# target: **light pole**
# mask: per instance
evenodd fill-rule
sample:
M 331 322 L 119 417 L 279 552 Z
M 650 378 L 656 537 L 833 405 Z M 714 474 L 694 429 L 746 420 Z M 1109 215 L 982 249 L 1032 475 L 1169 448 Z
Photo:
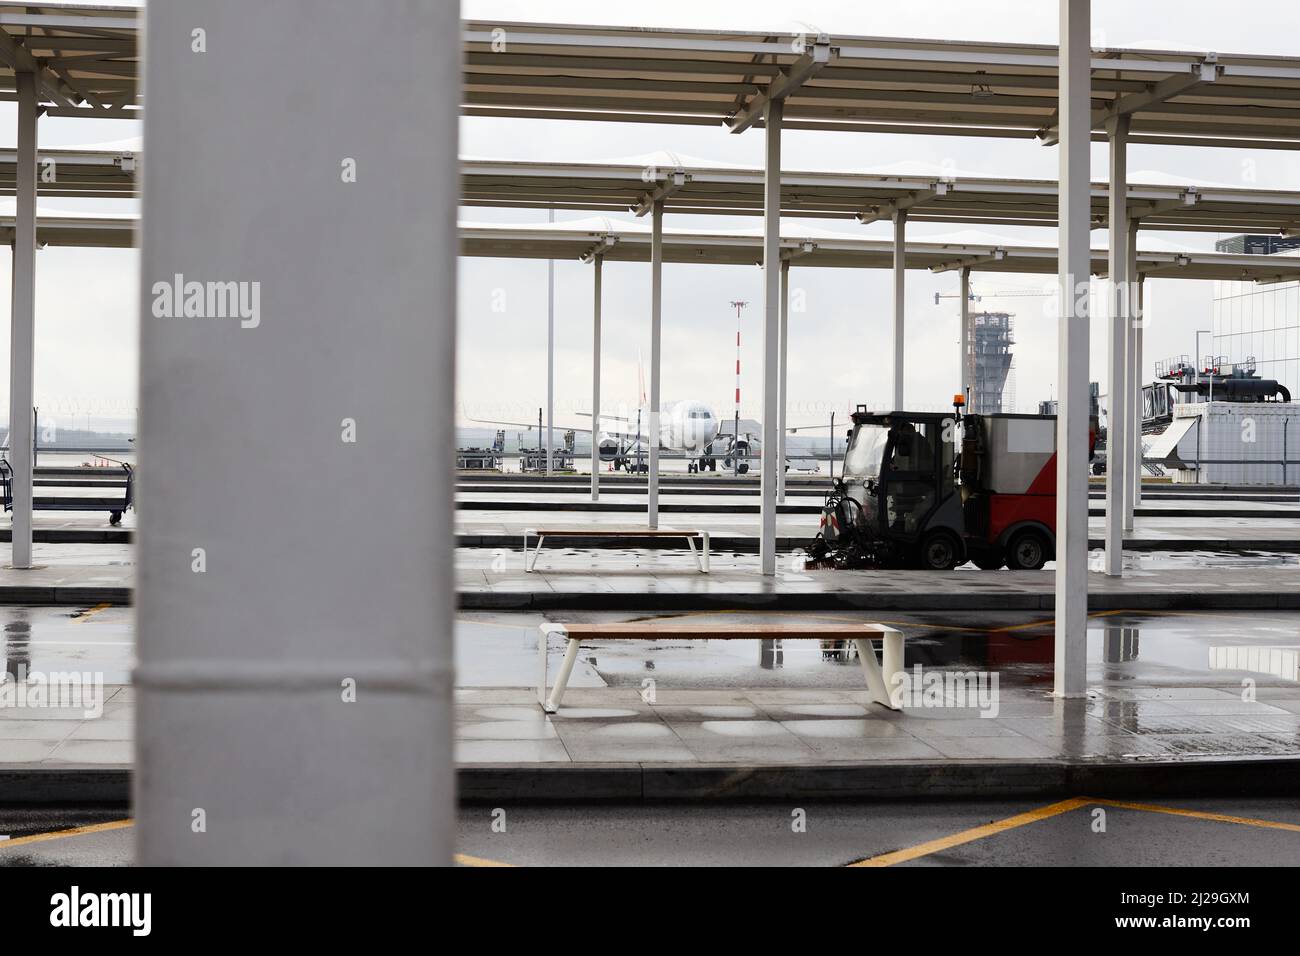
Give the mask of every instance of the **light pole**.
M 1198 418 L 1197 459 L 1197 483 L 1203 483 L 1200 463 L 1201 455 L 1203 426 L 1211 410 L 1207 408 Z M 1210 334 L 1213 343 L 1213 330 L 1195 330 L 1195 347 L 1197 355 L 1196 372 L 1196 382 L 1198 385 L 1201 374 L 1201 358 L 1199 350 L 1199 342 L 1201 334 Z M 1213 359 L 1211 359 L 1209 396 L 1206 403 L 1212 402 L 1213 377 Z

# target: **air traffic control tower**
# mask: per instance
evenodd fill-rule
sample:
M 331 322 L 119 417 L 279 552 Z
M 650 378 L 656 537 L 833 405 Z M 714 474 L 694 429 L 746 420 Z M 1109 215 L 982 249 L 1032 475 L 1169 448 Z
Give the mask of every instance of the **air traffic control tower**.
M 967 379 L 972 384 L 973 392 L 970 412 L 994 415 L 1003 411 L 1004 396 L 1013 361 L 1012 351 L 1014 326 L 1013 315 L 1005 312 L 979 312 L 970 314 L 971 327 L 968 331 L 969 353 L 966 358 L 968 364 Z

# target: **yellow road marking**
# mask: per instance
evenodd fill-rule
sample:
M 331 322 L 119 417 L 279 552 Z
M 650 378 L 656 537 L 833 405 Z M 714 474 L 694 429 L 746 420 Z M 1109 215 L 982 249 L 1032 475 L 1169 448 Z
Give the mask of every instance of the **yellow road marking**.
M 77 836 L 132 827 L 134 820 L 126 819 L 56 831 L 36 834 L 0 841 L 0 851 L 16 846 Z
M 954 834 L 852 863 L 850 867 L 882 867 L 895 865 L 978 840 L 1084 807 L 1101 806 L 1144 812 L 1158 813 L 1207 821 L 1300 833 L 1300 824 L 1289 823 L 1119 800 L 1076 797 Z
M 1288 823 L 1178 808 L 1147 804 L 1113 800 L 1096 800 L 1091 803 L 1118 808 L 1180 816 L 1203 820 L 1287 831 L 1300 833 L 1300 824 Z
M 968 843 L 1077 809 L 1090 803 L 1086 798 L 1076 797 L 1010 817 L 906 848 L 875 856 L 850 864 L 851 867 L 883 867 L 905 862 L 947 849 Z
M 126 819 L 13 838 L 8 840 L 0 840 L 0 851 L 17 846 L 127 828 L 133 826 L 134 820 Z M 513 867 L 511 864 L 458 853 L 454 857 L 455 864 L 471 867 Z
M 73 622 L 78 623 L 82 622 L 94 615 L 113 606 L 108 603 L 102 603 L 94 607 L 73 617 Z
M 458 865 L 469 867 L 513 867 L 513 864 L 458 853 L 454 855 L 454 862 Z

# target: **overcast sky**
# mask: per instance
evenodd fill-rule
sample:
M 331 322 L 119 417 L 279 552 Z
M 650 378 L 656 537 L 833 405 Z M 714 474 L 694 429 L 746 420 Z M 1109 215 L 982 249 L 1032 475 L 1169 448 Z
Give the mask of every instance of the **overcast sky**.
M 467 0 L 462 9 L 468 18 L 697 28 L 701 27 L 1055 43 L 1057 11 L 1052 0 L 905 3 L 658 0 L 654 3 L 574 0 Z M 38 403 L 67 417 L 116 414 L 136 406 L 137 256 L 134 251 L 46 249 L 38 253 L 36 390 Z M 464 410 L 475 416 L 534 418 L 545 396 L 546 264 L 540 261 L 463 259 L 459 273 L 459 395 Z M 824 408 L 888 399 L 890 370 L 876 358 L 887 350 L 891 301 L 887 271 L 799 268 L 791 272 L 792 288 L 802 290 L 807 311 L 791 316 L 789 417 L 822 420 Z M 669 265 L 664 268 L 663 391 L 665 398 L 699 398 L 729 414 L 734 377 L 734 299 L 746 299 L 745 413 L 758 417 L 760 358 L 761 271 L 754 267 Z M 468 118 L 461 121 L 462 154 L 533 160 L 607 160 L 665 149 L 695 157 L 760 166 L 763 133 L 729 134 L 723 128 Z M 1137 3 L 1093 0 L 1094 45 L 1300 55 L 1300 3 L 1225 4 L 1220 0 Z M 787 131 L 783 143 L 786 169 L 876 171 L 905 163 L 945 165 L 975 174 L 1055 178 L 1058 153 L 1028 141 Z M 934 292 L 955 293 L 957 275 L 908 272 L 906 400 L 914 406 L 947 402 L 958 376 L 956 300 L 934 304 Z M 1300 189 L 1300 153 L 1130 146 L 1130 179 L 1150 170 L 1185 182 Z M 604 403 L 635 402 L 638 354 L 649 356 L 649 271 L 646 265 L 610 263 L 605 267 Z M 590 405 L 591 269 L 579 263 L 557 263 L 557 422 Z M 1193 329 L 1209 327 L 1212 282 L 1149 280 L 1145 378 L 1157 359 L 1194 351 Z M 1055 324 L 1038 298 L 984 301 L 983 307 L 1009 306 L 1017 315 L 1017 400 L 1026 406 L 1052 394 L 1055 377 Z M 138 123 L 42 118 L 39 142 L 48 147 L 107 142 L 140 135 Z M 1045 277 L 975 275 L 976 291 L 1041 288 Z M 757 221 L 669 215 L 670 228 L 753 227 Z M 544 221 L 540 213 L 474 209 L 461 218 L 483 221 Z M 1019 242 L 1055 244 L 1055 231 L 989 227 L 982 228 Z M 1093 319 L 1093 378 L 1105 383 L 1103 325 Z M 1160 240 L 1213 249 L 1214 235 L 1159 233 Z M 13 145 L 15 108 L 0 103 L 0 144 Z M 124 210 L 127 206 L 66 199 L 47 208 Z M 954 231 L 942 224 L 912 224 L 908 235 L 920 240 Z M 1105 179 L 1106 149 L 1093 144 L 1093 176 Z M 887 238 L 891 227 L 885 223 L 856 229 L 861 236 Z M 491 309 L 495 290 L 505 290 L 506 312 Z M 0 368 L 7 369 L 8 336 L 0 336 Z M 0 321 L 8 324 L 9 296 L 0 296 Z M 853 231 L 851 223 L 818 224 Z

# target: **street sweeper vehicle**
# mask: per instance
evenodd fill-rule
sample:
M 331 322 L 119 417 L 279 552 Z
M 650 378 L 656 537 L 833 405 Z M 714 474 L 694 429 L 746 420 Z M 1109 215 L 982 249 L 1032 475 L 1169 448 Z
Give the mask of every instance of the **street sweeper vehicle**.
M 842 472 L 826 499 L 817 536 L 808 549 L 809 568 L 914 568 L 948 570 L 970 561 L 982 569 L 1038 569 L 1054 557 L 1056 496 L 1056 416 L 1008 414 L 961 414 L 964 398 L 955 395 L 953 412 L 909 412 L 869 413 L 863 405 L 853 414 Z

